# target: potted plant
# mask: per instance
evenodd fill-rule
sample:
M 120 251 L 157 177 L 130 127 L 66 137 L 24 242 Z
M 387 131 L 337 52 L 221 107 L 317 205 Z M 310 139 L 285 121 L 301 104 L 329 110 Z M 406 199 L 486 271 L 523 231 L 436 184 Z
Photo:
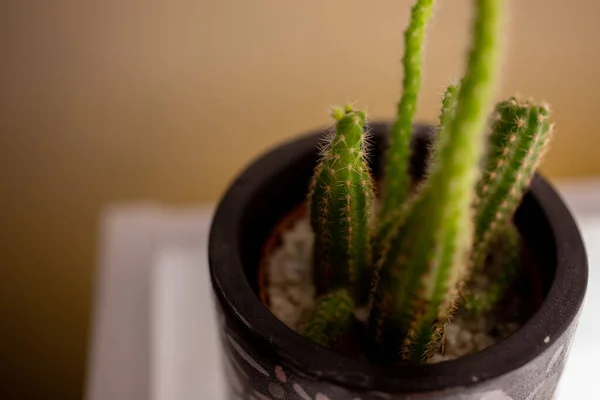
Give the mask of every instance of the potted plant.
M 472 47 L 461 83 L 449 86 L 443 98 L 439 127 L 412 124 L 420 84 L 421 52 L 424 28 L 431 13 L 432 0 L 416 0 L 405 36 L 403 93 L 394 124 L 367 124 L 365 113 L 350 105 L 333 108 L 334 129 L 323 137 L 316 132 L 276 148 L 251 164 L 230 186 L 215 214 L 209 242 L 209 261 L 224 350 L 224 362 L 232 399 L 280 399 L 293 400 L 456 399 L 516 400 L 551 399 L 570 347 L 587 282 L 587 265 L 583 243 L 572 216 L 551 186 L 535 172 L 553 134 L 547 106 L 511 97 L 492 106 L 499 61 L 503 0 L 476 0 Z

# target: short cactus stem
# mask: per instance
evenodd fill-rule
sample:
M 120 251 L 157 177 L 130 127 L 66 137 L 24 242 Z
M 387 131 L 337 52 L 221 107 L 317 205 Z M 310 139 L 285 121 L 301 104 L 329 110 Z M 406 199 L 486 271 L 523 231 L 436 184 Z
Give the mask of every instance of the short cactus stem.
M 511 222 L 513 215 L 521 200 L 523 194 L 527 188 L 543 155 L 547 149 L 552 132 L 547 108 L 522 102 L 513 97 L 496 105 L 491 124 L 490 147 L 485 170 L 477 186 L 477 197 L 475 203 L 475 246 L 472 252 L 471 264 L 477 271 L 483 267 L 490 245 L 501 231 Z
M 308 197 L 311 222 L 315 235 L 315 260 L 314 271 L 318 294 L 324 294 L 345 287 L 358 304 L 366 303 L 368 294 L 369 267 L 371 260 L 371 243 L 372 215 L 374 197 L 372 181 L 366 160 L 367 142 L 364 131 L 365 113 L 347 105 L 345 109 L 335 108 L 332 114 L 336 121 L 336 129 L 334 134 L 328 138 L 323 148 L 321 159 L 315 170 Z
M 356 305 L 346 290 L 339 290 L 328 294 L 324 295 L 317 299 L 315 306 L 304 329 L 304 336 L 323 346 L 332 346 L 341 341 L 345 335 L 347 335 Z

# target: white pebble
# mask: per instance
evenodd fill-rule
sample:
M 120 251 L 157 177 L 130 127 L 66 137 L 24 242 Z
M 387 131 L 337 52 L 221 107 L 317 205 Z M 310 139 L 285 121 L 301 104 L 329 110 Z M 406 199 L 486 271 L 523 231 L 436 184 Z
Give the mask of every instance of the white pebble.
M 288 260 L 282 265 L 283 269 L 283 274 L 286 282 L 292 283 L 296 284 L 302 281 L 304 276 L 303 270 L 301 263 L 292 260 Z
M 284 297 L 273 297 L 270 299 L 271 303 L 271 309 L 274 314 L 283 322 L 288 326 L 292 326 L 296 325 L 298 317 L 298 309 L 290 302 Z
M 487 334 L 483 332 L 478 332 L 473 336 L 473 340 L 477 351 L 479 351 L 484 349 L 494 344 L 494 340 Z
M 291 300 L 302 307 L 311 307 L 313 303 L 314 292 L 311 290 L 307 290 L 306 288 L 299 285 L 294 286 L 290 286 L 288 289 L 288 295 Z

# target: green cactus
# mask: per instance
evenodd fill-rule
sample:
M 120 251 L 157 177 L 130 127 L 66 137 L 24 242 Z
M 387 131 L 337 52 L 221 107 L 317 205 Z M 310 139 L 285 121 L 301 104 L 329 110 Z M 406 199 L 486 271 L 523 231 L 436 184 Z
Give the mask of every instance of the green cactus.
M 490 118 L 490 111 L 501 46 L 502 0 L 474 0 L 476 11 L 473 29 L 474 37 L 465 75 L 459 85 L 449 85 L 443 97 L 439 131 L 427 161 L 426 178 L 415 193 L 410 193 L 409 146 L 421 77 L 421 50 L 425 25 L 430 17 L 433 0 L 416 0 L 405 37 L 403 94 L 398 106 L 396 121 L 390 133 L 390 144 L 385 157 L 383 192 L 376 222 L 373 217 L 374 197 L 372 180 L 366 159 L 369 151 L 364 130 L 365 113 L 350 106 L 334 109 L 335 131 L 325 143 L 311 182 L 307 202 L 315 237 L 314 252 L 314 278 L 318 294 L 317 303 L 304 329 L 305 336 L 324 346 L 335 346 L 348 334 L 358 312 L 368 302 L 368 332 L 365 346 L 371 360 L 423 362 L 438 349 L 451 314 L 458 305 L 473 313 L 489 312 L 501 301 L 517 275 L 521 241 L 512 217 L 548 144 L 551 133 L 548 108 L 511 98 L 497 104 Z M 493 277 L 483 289 L 473 284 L 473 272 L 480 274 L 484 269 L 486 276 Z M 459 293 L 465 291 L 466 302 L 458 304 Z M 489 141 L 489 151 L 484 159 L 485 139 Z M 490 254 L 491 247 L 498 250 L 498 254 Z M 487 138 L 486 123 L 492 132 Z
M 374 257 L 378 257 L 382 251 L 382 246 L 388 236 L 393 229 L 399 229 L 395 222 L 407 212 L 411 201 L 405 201 L 404 203 L 396 207 L 396 209 L 386 215 L 379 215 L 383 219 L 379 224 L 374 241 L 373 250 Z M 448 131 L 450 122 L 454 116 L 458 99 L 459 85 L 449 85 L 444 94 L 440 116 L 440 124 L 439 131 Z M 434 147 L 430 152 L 429 159 L 427 163 L 427 168 L 431 169 L 435 162 L 439 154 L 441 144 L 446 142 L 447 138 L 443 134 L 438 136 L 434 143 Z
M 412 123 L 417 104 L 418 94 L 421 84 L 421 54 L 425 33 L 425 26 L 431 15 L 433 0 L 417 0 L 412 8 L 410 23 L 404 34 L 405 49 L 403 59 L 404 76 L 403 81 L 403 94 L 397 106 L 397 119 L 391 130 L 389 147 L 385 170 L 386 178 L 381 201 L 381 212 L 384 217 L 391 214 L 404 203 L 409 193 L 410 179 L 408 168 L 410 138 L 412 133 Z
M 458 98 L 454 117 L 441 128 L 438 160 L 432 168 L 428 183 L 415 201 L 404 221 L 400 220 L 383 246 L 382 256 L 377 266 L 377 288 L 371 303 L 370 334 L 375 343 L 376 357 L 389 352 L 400 353 L 403 359 L 424 360 L 437 350 L 442 333 L 457 296 L 459 282 L 464 278 L 467 262 L 466 256 L 472 239 L 471 207 L 474 197 L 480 159 L 483 153 L 484 128 L 491 103 L 498 61 L 502 2 L 498 0 L 478 0 L 474 32 L 474 44 L 470 53 L 467 69 Z
M 440 114 L 439 134 L 437 136 L 433 147 L 430 152 L 429 159 L 427 163 L 428 173 L 436 165 L 442 145 L 448 140 L 447 133 L 449 130 L 450 124 L 454 118 L 458 101 L 460 86 L 452 84 L 448 86 L 443 96 L 442 103 L 442 108 Z
M 499 233 L 494 242 L 492 258 L 490 268 L 486 269 L 487 280 L 487 284 L 470 290 L 466 295 L 464 309 L 472 314 L 488 313 L 504 298 L 508 288 L 514 281 L 517 274 L 521 248 L 521 243 L 519 233 L 514 224 L 511 223 Z
M 315 234 L 315 263 L 314 272 L 318 293 L 325 294 L 340 288 L 347 288 L 351 296 L 358 304 L 365 303 L 368 296 L 368 286 L 363 283 L 369 280 L 369 267 L 371 259 L 371 231 L 374 195 L 372 180 L 366 160 L 367 148 L 367 140 L 364 133 L 365 113 L 347 105 L 345 109 L 335 108 L 332 114 L 336 122 L 336 130 L 323 148 L 321 159 L 315 170 L 308 195 L 311 224 Z
M 347 334 L 353 315 L 355 304 L 346 289 L 343 289 L 321 296 L 317 301 L 303 333 L 304 336 L 323 346 L 332 346 Z
M 492 118 L 492 131 L 490 137 L 490 146 L 485 170 L 477 186 L 477 196 L 475 202 L 475 246 L 472 252 L 471 263 L 473 269 L 479 270 L 483 267 L 490 244 L 499 232 L 508 225 L 540 161 L 548 146 L 552 131 L 548 118 L 549 110 L 543 106 L 532 105 L 528 102 L 521 102 L 514 97 L 498 104 Z

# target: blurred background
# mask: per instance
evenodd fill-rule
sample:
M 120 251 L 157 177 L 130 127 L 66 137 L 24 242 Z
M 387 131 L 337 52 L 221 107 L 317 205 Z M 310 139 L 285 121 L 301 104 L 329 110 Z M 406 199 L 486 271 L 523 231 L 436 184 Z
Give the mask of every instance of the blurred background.
M 236 173 L 262 151 L 294 136 L 329 124 L 328 107 L 351 100 L 368 109 L 372 119 L 391 119 L 400 93 L 402 35 L 412 0 L 346 1 L 207 0 L 139 1 L 132 0 L 74 1 L 9 0 L 0 6 L 2 60 L 0 68 L 0 225 L 0 394 L 12 393 L 14 398 L 81 398 L 84 389 L 99 223 L 102 208 L 116 201 L 155 199 L 172 204 L 214 203 Z M 554 181 L 600 174 L 600 136 L 597 131 L 600 58 L 598 51 L 600 3 L 594 0 L 508 0 L 510 12 L 500 97 L 516 93 L 548 101 L 553 107 L 558 134 L 542 169 Z M 440 0 L 428 35 L 423 88 L 417 119 L 432 122 L 438 114 L 441 93 L 449 82 L 460 78 L 467 46 L 471 0 Z

